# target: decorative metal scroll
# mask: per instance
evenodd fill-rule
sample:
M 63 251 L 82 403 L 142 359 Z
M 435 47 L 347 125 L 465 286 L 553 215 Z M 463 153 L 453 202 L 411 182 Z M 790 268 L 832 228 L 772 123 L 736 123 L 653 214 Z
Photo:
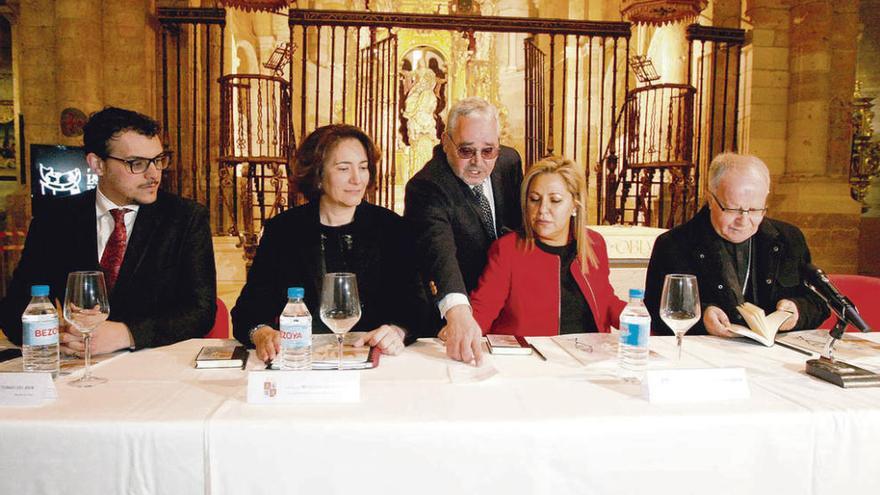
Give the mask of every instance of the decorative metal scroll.
M 216 222 L 215 227 L 219 232 L 221 205 L 213 199 L 217 194 L 217 181 L 212 172 L 212 164 L 217 160 L 219 131 L 216 125 L 216 110 L 219 104 L 219 86 L 216 79 L 224 70 L 222 53 L 224 49 L 225 10 L 210 8 L 159 8 L 161 59 L 161 118 L 163 143 L 176 151 L 177 164 L 165 171 L 162 187 L 179 195 L 202 203 L 212 210 L 212 217 Z
M 376 42 L 377 31 L 372 29 L 362 34 L 368 36 L 369 44 L 357 52 L 355 121 L 374 141 L 382 154 L 381 166 L 377 172 L 376 189 L 370 193 L 369 201 L 391 208 L 395 201 L 395 190 L 394 185 L 397 172 L 395 150 L 397 146 L 398 136 L 397 128 L 399 124 L 396 118 L 399 114 L 398 83 L 399 66 L 398 61 L 397 36 L 392 34 Z M 316 126 L 319 118 L 316 112 Z M 335 34 L 336 28 L 331 28 Z M 333 88 L 331 88 L 331 102 Z
M 525 148 L 525 164 L 527 168 L 547 154 L 545 139 L 545 103 L 544 98 L 545 82 L 544 78 L 545 54 L 536 44 L 534 38 L 528 38 L 524 41 L 525 57 L 525 105 L 524 110 L 526 135 Z
M 629 92 L 624 107 L 616 117 L 603 157 L 599 186 L 604 189 L 600 194 L 599 215 L 603 223 L 647 225 L 669 228 L 690 219 L 699 207 L 704 185 L 700 180 L 713 156 L 719 152 L 738 149 L 738 116 L 740 69 L 740 51 L 745 39 L 745 31 L 692 25 L 687 30 L 690 43 L 688 85 L 668 85 L 646 86 Z
M 873 128 L 872 121 L 874 117 L 873 104 L 874 97 L 863 97 L 860 91 L 862 85 L 857 80 L 856 88 L 853 98 L 853 111 L 852 115 L 853 127 L 853 134 L 849 180 L 851 189 L 851 197 L 865 206 L 865 200 L 869 187 L 880 175 L 880 142 L 873 140 Z
M 220 225 L 226 233 L 242 237 L 246 250 L 256 246 L 256 235 L 264 222 L 290 205 L 288 181 L 291 157 L 290 128 L 290 91 L 288 81 L 276 76 L 231 74 L 221 77 L 221 148 L 219 160 L 223 214 L 221 220 L 232 218 L 230 223 Z
M 745 30 L 722 28 L 692 24 L 687 29 L 686 37 L 690 43 L 688 73 L 690 84 L 696 88 L 695 101 L 694 158 L 693 181 L 699 186 L 691 199 L 695 208 L 699 208 L 706 184 L 701 179 L 705 174 L 713 157 L 722 151 L 738 151 L 741 139 L 739 127 L 739 113 L 741 86 L 741 54 L 745 41 Z
M 399 130 L 400 98 L 385 92 L 392 73 L 399 74 L 399 68 L 393 64 L 400 60 L 391 40 L 404 29 L 451 31 L 474 41 L 474 33 L 486 32 L 507 34 L 521 44 L 528 36 L 532 48 L 526 48 L 525 89 L 523 123 L 510 123 L 509 127 L 526 129 L 526 135 L 518 142 L 504 142 L 525 151 L 526 166 L 548 153 L 562 154 L 582 164 L 589 177 L 590 166 L 601 162 L 603 147 L 600 143 L 607 142 L 612 122 L 629 84 L 628 72 L 620 62 L 628 57 L 629 23 L 460 15 L 438 15 L 373 12 L 325 11 L 292 9 L 289 13 L 290 41 L 304 47 L 291 58 L 290 71 L 294 97 L 292 104 L 294 135 L 303 136 L 319 125 L 334 122 L 348 122 L 362 126 L 380 143 L 384 156 L 375 202 L 394 208 L 403 199 L 395 195 L 392 180 L 398 174 L 394 148 L 402 141 Z

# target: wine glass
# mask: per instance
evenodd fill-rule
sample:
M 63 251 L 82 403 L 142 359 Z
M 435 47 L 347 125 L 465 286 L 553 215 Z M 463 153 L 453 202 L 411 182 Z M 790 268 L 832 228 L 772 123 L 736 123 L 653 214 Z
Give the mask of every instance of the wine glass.
M 664 323 L 671 328 L 677 339 L 678 355 L 678 360 L 681 360 L 682 340 L 685 333 L 695 324 L 699 321 L 701 314 L 701 309 L 696 275 L 684 274 L 669 274 L 665 277 L 660 306 L 660 316 Z
M 361 315 L 361 308 L 358 293 L 356 276 L 352 273 L 326 273 L 323 279 L 320 310 L 320 318 L 336 335 L 338 343 L 338 369 L 342 370 L 343 342 L 344 334 L 350 330 L 358 321 Z
M 83 342 L 85 349 L 85 366 L 83 376 L 69 384 L 78 387 L 89 387 L 107 382 L 105 378 L 92 376 L 90 370 L 90 347 L 91 333 L 97 326 L 108 318 L 110 310 L 108 300 L 106 287 L 103 273 L 99 271 L 76 271 L 69 274 L 67 284 L 63 312 L 64 318 L 84 336 Z

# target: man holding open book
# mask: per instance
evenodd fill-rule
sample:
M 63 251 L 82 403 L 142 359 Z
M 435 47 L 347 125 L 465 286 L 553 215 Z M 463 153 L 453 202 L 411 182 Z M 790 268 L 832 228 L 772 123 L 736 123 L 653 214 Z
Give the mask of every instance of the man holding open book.
M 702 320 L 690 330 L 690 334 L 709 334 L 726 337 L 738 336 L 733 329 L 747 324 L 744 314 L 754 321 L 754 309 L 763 310 L 767 315 L 780 311 L 778 330 L 782 331 L 817 327 L 828 315 L 827 306 L 802 283 L 801 270 L 810 260 L 810 254 L 801 230 L 793 225 L 766 217 L 770 178 L 768 168 L 758 157 L 722 152 L 709 166 L 707 204 L 690 220 L 657 238 L 647 272 L 645 302 L 652 317 L 653 332 L 660 334 L 672 333 L 659 316 L 659 307 L 664 278 L 669 272 L 697 275 L 702 306 Z

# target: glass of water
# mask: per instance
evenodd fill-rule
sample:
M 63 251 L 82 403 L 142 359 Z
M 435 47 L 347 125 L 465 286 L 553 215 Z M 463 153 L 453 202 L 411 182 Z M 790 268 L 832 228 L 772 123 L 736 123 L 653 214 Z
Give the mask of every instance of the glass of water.
M 106 379 L 91 375 L 90 362 L 90 351 L 91 333 L 97 326 L 108 318 L 110 312 L 107 292 L 103 273 L 99 271 L 77 271 L 69 274 L 67 284 L 63 309 L 64 318 L 77 330 L 83 334 L 85 365 L 83 376 L 69 384 L 78 387 L 90 387 L 104 383 Z
M 660 304 L 660 316 L 663 321 L 673 332 L 677 338 L 678 359 L 681 360 L 682 340 L 683 336 L 692 326 L 698 322 L 701 316 L 701 308 L 696 275 L 684 274 L 668 274 L 665 278 Z
M 320 310 L 320 318 L 331 330 L 336 335 L 338 343 L 338 369 L 342 370 L 343 342 L 344 336 L 359 320 L 361 316 L 361 309 L 358 292 L 356 276 L 352 273 L 326 273 L 323 279 Z

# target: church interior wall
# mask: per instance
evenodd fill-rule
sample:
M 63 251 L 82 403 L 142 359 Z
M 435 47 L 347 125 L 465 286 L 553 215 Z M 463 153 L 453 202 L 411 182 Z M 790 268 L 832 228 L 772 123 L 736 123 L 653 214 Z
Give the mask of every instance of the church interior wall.
M 772 215 L 801 225 L 814 249 L 814 258 L 837 272 L 866 271 L 850 241 L 859 235 L 861 205 L 850 199 L 847 179 L 849 148 L 847 119 L 851 100 L 858 43 L 858 1 L 780 2 L 769 0 L 713 0 L 699 22 L 748 29 L 748 42 L 743 50 L 739 121 L 740 150 L 761 156 L 769 166 L 775 183 L 770 200 Z M 106 105 L 121 105 L 158 116 L 160 109 L 159 59 L 155 10 L 157 6 L 185 6 L 211 2 L 136 0 L 29 0 L 20 2 L 10 30 L 15 33 L 11 48 L 17 63 L 15 106 L 24 117 L 26 143 L 80 144 L 80 138 L 62 136 L 57 122 L 62 108 L 77 107 L 87 114 Z M 230 10 L 227 15 L 225 68 L 262 72 L 260 66 L 279 43 L 289 40 L 285 16 Z M 523 151 L 522 105 L 523 34 L 492 34 L 496 99 L 506 113 L 505 140 Z M 686 77 L 687 45 L 681 24 L 657 28 L 634 27 L 630 51 L 651 55 L 665 81 L 682 83 Z M 620 0 L 584 0 L 576 2 L 501 0 L 491 3 L 497 15 L 531 16 L 620 21 Z M 877 50 L 866 49 L 866 35 L 876 37 L 877 22 L 866 22 L 862 8 L 862 33 L 859 72 L 864 91 L 878 93 Z M 329 52 L 314 42 L 308 48 L 307 78 L 329 79 Z M 592 169 L 600 144 L 594 139 L 590 149 L 568 145 L 565 152 Z M 1 183 L 0 196 L 21 203 L 24 187 Z M 334 9 L 352 9 L 351 1 L 313 1 L 307 7 Z M 425 9 L 424 2 L 376 2 L 383 8 Z M 572 91 L 566 96 L 584 111 L 589 92 L 581 85 L 578 93 Z M 556 70 L 561 71 L 563 56 L 578 52 L 571 42 L 567 51 L 557 42 Z M 572 125 L 573 115 L 555 115 L 557 132 Z M 466 89 L 462 82 L 449 81 L 449 93 L 457 98 Z M 406 43 L 429 43 L 422 34 L 400 34 Z M 5 99 L 4 74 L 5 60 L 0 57 L 0 100 Z M 314 66 L 318 50 L 323 49 L 320 69 Z M 293 97 L 294 115 L 299 115 L 299 98 Z M 299 80 L 299 64 L 294 64 L 293 79 Z M 572 67 L 568 67 L 569 88 L 573 88 Z M 595 173 L 589 187 L 595 198 Z M 307 118 L 314 119 L 313 109 L 306 109 Z

